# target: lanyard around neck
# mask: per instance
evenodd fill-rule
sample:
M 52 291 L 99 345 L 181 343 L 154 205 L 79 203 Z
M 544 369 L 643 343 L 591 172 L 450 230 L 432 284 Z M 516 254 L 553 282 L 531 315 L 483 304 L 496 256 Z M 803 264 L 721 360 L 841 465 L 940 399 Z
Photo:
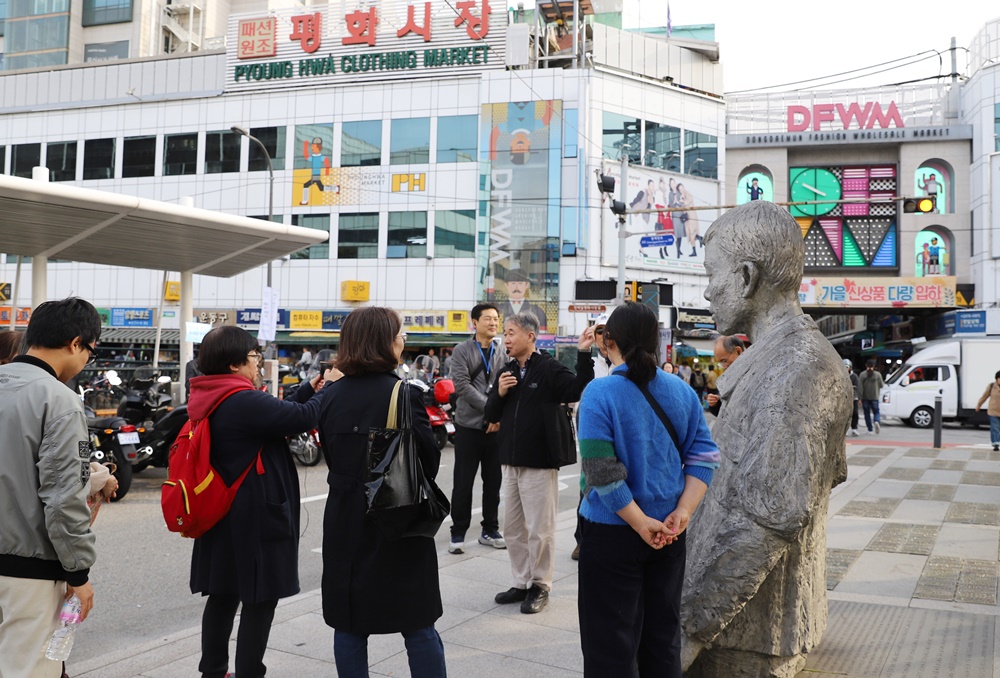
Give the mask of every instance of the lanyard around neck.
M 476 344 L 481 354 L 483 360 L 485 373 L 489 378 L 491 371 L 491 365 L 494 355 L 496 344 L 491 339 L 490 346 L 489 357 L 487 358 L 486 354 L 478 340 L 476 340 Z

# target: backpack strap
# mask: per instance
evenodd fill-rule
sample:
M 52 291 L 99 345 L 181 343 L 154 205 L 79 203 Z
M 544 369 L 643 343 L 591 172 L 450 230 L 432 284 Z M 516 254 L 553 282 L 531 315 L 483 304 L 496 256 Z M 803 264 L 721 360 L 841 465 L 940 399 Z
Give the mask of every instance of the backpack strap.
M 681 447 L 678 434 L 669 417 L 649 391 L 648 386 L 644 384 L 645 385 L 637 386 L 666 429 L 678 452 L 679 456 L 681 455 Z M 621 372 L 616 372 L 615 375 L 628 379 L 627 373 Z

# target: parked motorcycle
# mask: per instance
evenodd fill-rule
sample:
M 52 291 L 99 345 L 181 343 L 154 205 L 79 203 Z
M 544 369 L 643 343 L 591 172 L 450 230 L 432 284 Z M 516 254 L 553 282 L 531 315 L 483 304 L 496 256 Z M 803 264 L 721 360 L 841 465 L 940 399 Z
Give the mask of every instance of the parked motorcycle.
M 448 406 L 446 395 L 443 403 L 439 402 L 436 393 L 437 389 L 432 387 L 419 378 L 409 378 L 406 383 L 416 386 L 421 393 L 421 399 L 429 419 L 438 449 L 443 449 L 450 440 L 453 442 L 455 427 L 446 409 Z M 438 384 L 442 381 L 451 381 L 449 380 L 439 380 Z
M 119 484 L 117 493 L 110 501 L 121 501 L 130 489 L 133 473 L 133 465 L 138 458 L 139 433 L 136 426 L 128 423 L 125 419 L 117 415 L 109 417 L 97 417 L 95 410 L 85 404 L 84 409 L 90 438 L 92 459 L 102 463 L 110 462 L 115 465 L 114 475 Z M 103 377 L 108 385 L 115 386 L 120 383 L 113 371 Z M 81 399 L 85 400 L 88 393 L 95 389 L 80 389 Z
M 118 408 L 118 415 L 124 418 L 130 423 L 147 427 L 151 426 L 169 411 L 172 405 L 172 396 L 168 391 L 164 393 L 164 388 L 169 389 L 170 376 L 162 375 L 156 370 L 151 368 L 137 368 L 133 375 Z
M 289 448 L 293 456 L 301 465 L 309 467 L 318 464 L 322 456 L 322 450 L 318 430 L 313 429 L 288 437 Z M 286 387 L 284 392 L 286 399 L 292 394 L 304 383 L 308 383 L 316 376 L 330 367 L 334 357 L 334 351 L 325 349 L 318 352 L 309 368 L 303 374 L 303 381 L 298 384 Z
M 188 418 L 186 404 L 170 410 L 149 426 L 138 426 L 138 432 L 142 436 L 134 471 L 139 472 L 150 466 L 165 468 L 168 466 L 170 449 Z

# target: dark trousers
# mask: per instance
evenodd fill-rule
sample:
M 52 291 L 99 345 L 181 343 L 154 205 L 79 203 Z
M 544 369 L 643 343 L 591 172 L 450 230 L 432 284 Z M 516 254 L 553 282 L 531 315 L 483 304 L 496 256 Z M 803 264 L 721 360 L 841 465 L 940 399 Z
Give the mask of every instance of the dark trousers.
M 454 537 L 464 537 L 471 524 L 471 516 L 473 487 L 478 470 L 481 475 L 483 483 L 483 518 L 481 522 L 483 530 L 489 532 L 497 531 L 499 527 L 498 512 L 501 477 L 498 437 L 496 433 L 486 435 L 485 430 L 456 426 L 455 441 L 455 459 L 451 514 L 453 522 L 450 533 Z
M 593 523 L 581 517 L 582 540 L 580 553 L 578 607 L 584 663 L 584 676 L 591 678 L 621 677 L 660 678 L 681 678 L 681 644 L 679 610 L 685 563 L 685 532 L 675 543 L 660 550 L 653 550 L 628 526 Z
M 223 678 L 229 669 L 228 647 L 236 613 L 241 603 L 237 595 L 208 595 L 202 621 L 202 657 L 198 667 L 203 676 L 210 678 Z M 251 678 L 262 678 L 267 672 L 262 660 L 265 652 L 277 602 L 273 600 L 243 605 L 237 639 L 235 670 L 236 675 Z
M 859 423 L 859 401 L 855 399 L 853 402 L 853 407 L 851 421 L 851 430 L 857 430 Z
M 866 425 L 869 432 L 873 432 L 873 424 L 872 417 L 874 417 L 874 422 L 880 423 L 880 416 L 879 403 L 878 399 L 874 400 L 863 399 L 862 402 Z

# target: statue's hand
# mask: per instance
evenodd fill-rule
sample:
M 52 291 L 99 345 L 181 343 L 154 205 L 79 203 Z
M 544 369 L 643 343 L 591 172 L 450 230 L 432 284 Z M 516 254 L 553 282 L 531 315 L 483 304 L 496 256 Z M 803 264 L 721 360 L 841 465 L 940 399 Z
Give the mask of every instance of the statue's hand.
M 705 646 L 705 644 L 682 633 L 681 636 L 681 667 L 683 672 L 689 669 L 701 651 Z

